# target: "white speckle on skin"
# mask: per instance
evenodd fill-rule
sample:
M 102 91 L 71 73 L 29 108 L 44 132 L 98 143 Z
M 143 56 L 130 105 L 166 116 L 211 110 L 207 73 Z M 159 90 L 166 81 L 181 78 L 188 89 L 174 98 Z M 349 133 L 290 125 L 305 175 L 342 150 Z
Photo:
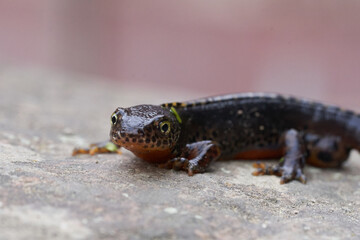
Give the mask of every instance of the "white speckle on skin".
M 267 228 L 267 224 L 265 223 L 263 223 L 262 226 L 262 228 L 266 229 Z
M 203 219 L 203 217 L 199 215 L 195 215 L 195 218 L 201 220 Z
M 242 115 L 243 114 L 243 110 L 239 109 L 237 112 L 237 115 Z
M 259 128 L 259 130 L 263 131 L 265 128 L 263 125 L 260 125 Z
M 123 196 L 127 198 L 129 198 L 129 195 L 126 193 L 122 193 Z
M 255 116 L 258 117 L 260 117 L 260 113 L 259 112 L 255 112 Z
M 169 208 L 165 208 L 164 211 L 169 214 L 174 214 L 178 213 L 178 210 L 177 209 L 172 207 L 167 207 Z

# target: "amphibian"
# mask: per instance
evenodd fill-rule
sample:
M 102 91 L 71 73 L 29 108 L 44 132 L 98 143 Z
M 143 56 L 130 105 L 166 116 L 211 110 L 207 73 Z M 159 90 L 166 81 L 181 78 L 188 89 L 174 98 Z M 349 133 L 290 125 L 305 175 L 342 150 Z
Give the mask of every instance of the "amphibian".
M 193 101 L 168 103 L 160 105 L 140 105 L 127 108 L 117 108 L 111 116 L 110 140 L 117 146 L 126 148 L 145 161 L 156 164 L 161 167 L 187 171 L 189 175 L 205 172 L 211 162 L 220 159 L 281 159 L 278 165 L 268 166 L 259 163 L 253 164 L 257 169 L 253 175 L 276 175 L 281 177 L 281 183 L 285 183 L 295 179 L 305 183 L 306 179 L 303 170 L 305 163 L 322 168 L 332 168 L 339 167 L 348 157 L 351 149 L 360 150 L 360 115 L 348 110 L 343 110 L 337 107 L 323 104 L 302 99 L 275 94 L 253 93 L 244 93 L 206 98 Z M 108 151 L 105 145 L 94 145 L 92 149 L 74 149 L 74 155 L 81 153 L 95 153 Z

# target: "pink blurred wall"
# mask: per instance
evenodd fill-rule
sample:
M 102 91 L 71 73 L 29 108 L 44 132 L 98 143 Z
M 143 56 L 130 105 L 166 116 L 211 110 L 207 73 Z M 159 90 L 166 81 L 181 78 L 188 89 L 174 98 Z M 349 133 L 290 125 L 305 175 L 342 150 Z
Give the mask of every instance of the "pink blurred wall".
M 181 1 L 167 0 L 138 1 L 134 0 L 109 1 L 32 0 L 28 1 L 1 0 L 0 5 L 0 64 L 15 66 L 39 66 L 102 75 L 125 83 L 147 84 L 185 89 L 190 88 L 209 94 L 244 91 L 272 91 L 296 94 L 360 108 L 360 2 L 356 0 L 340 1 L 331 0 L 315 1 L 275 0 L 244 1 L 230 0 L 185 0 Z

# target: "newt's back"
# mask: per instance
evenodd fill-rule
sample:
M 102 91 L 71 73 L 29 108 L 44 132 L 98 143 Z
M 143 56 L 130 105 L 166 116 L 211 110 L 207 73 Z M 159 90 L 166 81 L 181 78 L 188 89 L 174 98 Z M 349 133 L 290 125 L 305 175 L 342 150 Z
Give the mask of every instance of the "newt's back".
M 240 152 L 253 149 L 277 149 L 279 144 L 279 140 L 281 136 L 286 130 L 295 129 L 301 132 L 311 133 L 322 136 L 333 136 L 340 137 L 349 148 L 360 149 L 360 116 L 351 111 L 346 111 L 334 106 L 326 105 L 302 99 L 300 99 L 273 94 L 250 93 L 244 94 L 228 95 L 191 101 L 183 103 L 179 103 L 163 104 L 164 107 L 174 107 L 178 112 L 183 122 L 182 127 L 182 137 L 185 142 L 196 142 L 202 140 L 213 140 L 219 143 L 222 151 L 222 158 L 231 158 Z

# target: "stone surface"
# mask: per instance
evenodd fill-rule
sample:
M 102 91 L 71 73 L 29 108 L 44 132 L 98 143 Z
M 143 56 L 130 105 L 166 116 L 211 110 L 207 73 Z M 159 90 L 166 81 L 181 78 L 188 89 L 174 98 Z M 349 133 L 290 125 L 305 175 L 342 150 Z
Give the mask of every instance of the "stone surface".
M 250 161 L 236 161 L 218 162 L 213 165 L 210 172 L 189 177 L 183 172 L 159 169 L 134 157 L 130 152 L 124 151 L 123 155 L 107 155 L 71 157 L 72 147 L 108 138 L 109 116 L 118 105 L 127 106 L 142 103 L 159 103 L 163 101 L 182 100 L 197 95 L 189 92 L 167 91 L 145 87 L 139 88 L 97 81 L 89 77 L 35 70 L 0 69 L 0 239 L 196 239 L 360 239 L 360 157 L 355 151 L 342 170 L 323 170 L 307 167 L 305 171 L 309 180 L 306 185 L 295 182 L 280 186 L 278 178 L 272 176 L 256 177 L 251 176 L 252 169 Z

